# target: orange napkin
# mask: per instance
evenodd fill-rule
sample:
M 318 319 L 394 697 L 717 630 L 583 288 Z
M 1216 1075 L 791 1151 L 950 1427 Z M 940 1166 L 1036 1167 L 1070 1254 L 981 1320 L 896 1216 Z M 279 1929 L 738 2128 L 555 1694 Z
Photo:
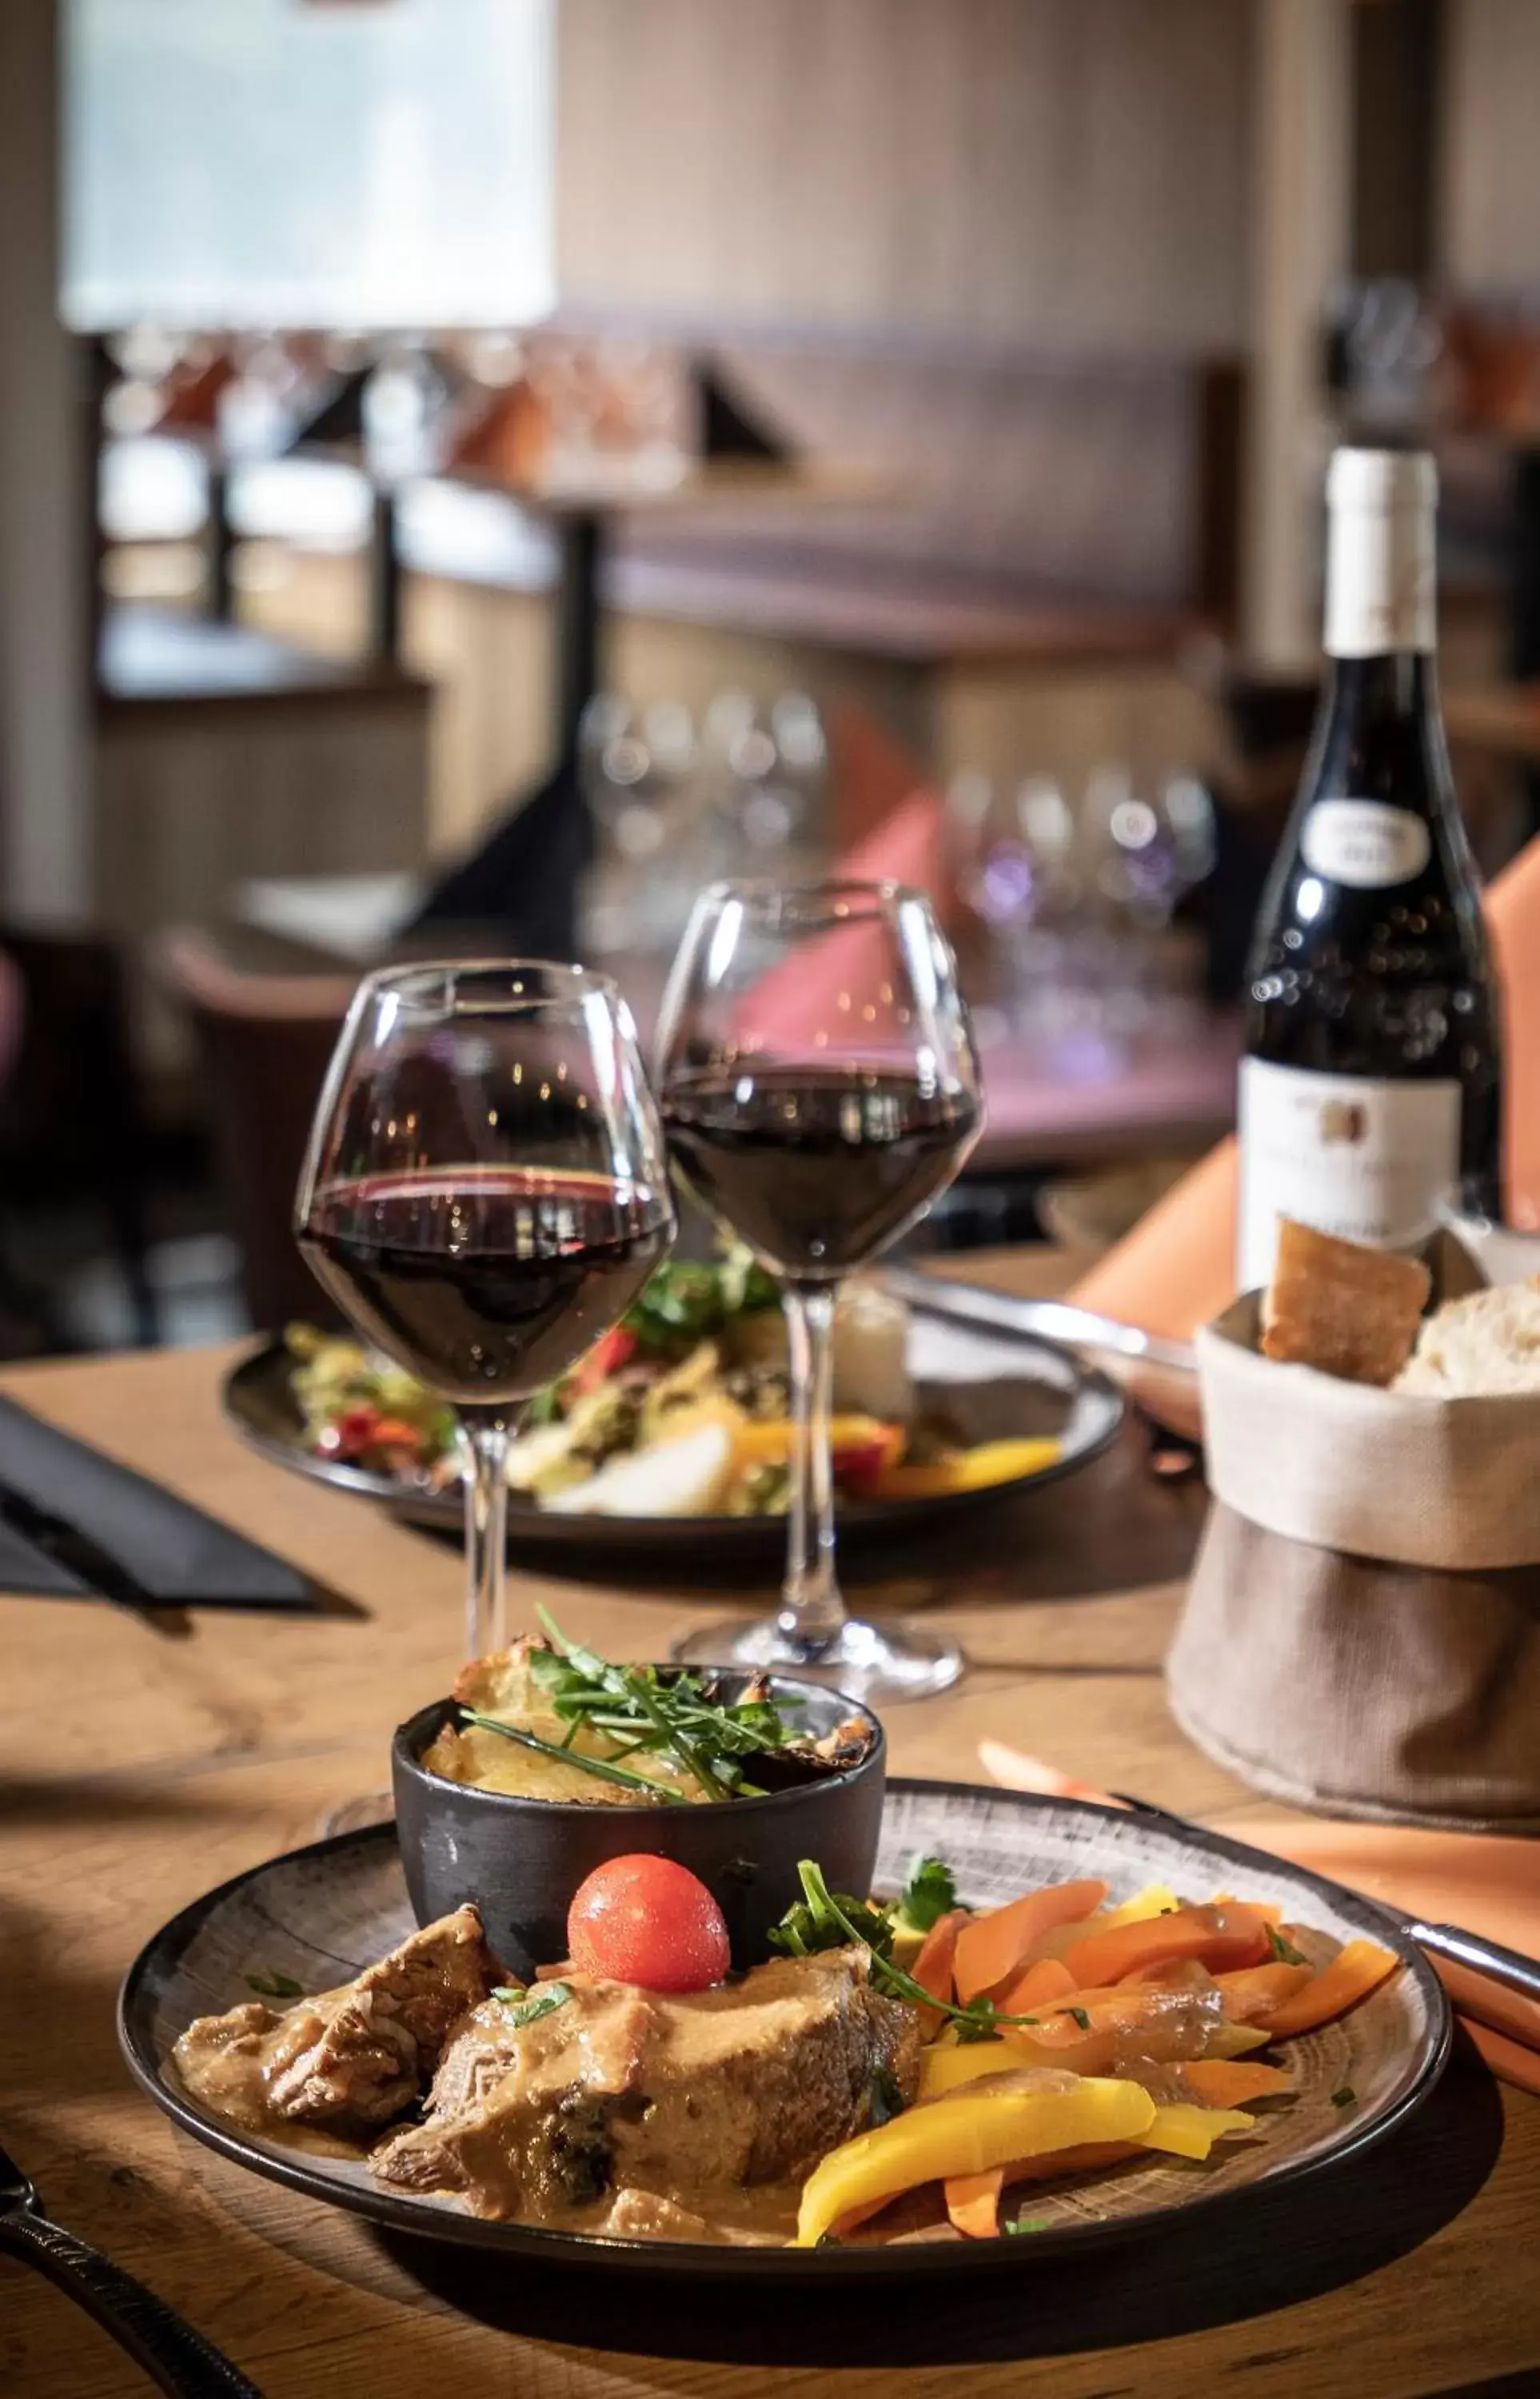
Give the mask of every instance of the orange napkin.
M 1235 1297 L 1236 1145 L 1231 1136 L 1210 1152 L 1087 1274 L 1069 1295 L 1087 1307 L 1165 1336 L 1185 1340 Z M 1540 1107 L 1532 1103 L 1540 1080 L 1540 841 L 1538 837 L 1503 872 L 1487 897 L 1487 915 L 1504 983 L 1506 1047 L 1506 1180 L 1509 1215 L 1516 1224 L 1540 1224 Z
M 1223 1836 L 1264 1850 L 1430 1922 L 1450 1922 L 1486 1935 L 1527 1955 L 1540 1954 L 1540 1843 L 1519 1837 L 1425 1830 L 1322 1820 L 1226 1820 Z M 1432 1961 L 1461 2014 L 1462 2025 L 1494 2072 L 1519 2087 L 1540 2094 L 1540 2006 L 1480 1975 L 1433 1958 Z M 993 1778 L 1006 1787 L 1119 1805 L 1090 1786 L 1075 1782 L 1050 1766 L 991 1739 L 979 1742 L 979 1759 Z
M 831 1047 L 831 1054 L 881 1053 L 892 1045 L 891 946 L 883 928 L 871 922 L 833 928 L 766 976 L 739 1006 L 736 1022 L 739 1041 L 768 1051 Z M 900 883 L 934 898 L 944 888 L 944 835 L 941 805 L 932 793 L 916 789 L 847 852 L 832 872 L 834 880 Z

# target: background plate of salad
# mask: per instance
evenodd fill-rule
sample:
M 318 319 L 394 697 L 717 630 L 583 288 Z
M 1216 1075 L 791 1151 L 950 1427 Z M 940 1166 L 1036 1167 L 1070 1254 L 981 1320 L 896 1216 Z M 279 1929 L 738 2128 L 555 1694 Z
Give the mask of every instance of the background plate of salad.
M 710 1264 L 673 1260 L 659 1268 L 628 1312 L 561 1384 L 537 1396 L 510 1451 L 509 1544 L 527 1551 L 645 1549 L 678 1559 L 776 1558 L 783 1551 L 790 1434 L 784 1325 L 776 1283 L 737 1253 Z M 842 1540 L 896 1531 L 1075 1471 L 1110 1443 L 1124 1407 L 1114 1385 L 1060 1348 L 1026 1336 L 964 1327 L 912 1312 L 873 1276 L 846 1286 L 836 1324 L 833 1443 Z M 393 1507 L 419 1524 L 451 1531 L 460 1525 L 460 1463 L 452 1412 L 399 1369 L 346 1336 L 295 1324 L 237 1362 L 224 1386 L 225 1413 L 246 1441 L 277 1463 Z

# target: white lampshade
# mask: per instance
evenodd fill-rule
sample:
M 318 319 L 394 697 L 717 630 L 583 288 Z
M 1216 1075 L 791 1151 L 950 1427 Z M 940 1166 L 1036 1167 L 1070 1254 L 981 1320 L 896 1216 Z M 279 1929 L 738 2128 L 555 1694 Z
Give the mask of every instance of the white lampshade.
M 64 315 L 83 331 L 155 319 L 179 328 L 321 327 L 332 329 L 528 323 L 548 313 L 555 300 L 554 139 L 556 0 L 375 0 L 374 6 L 315 6 L 315 0 L 66 0 L 67 142 Z

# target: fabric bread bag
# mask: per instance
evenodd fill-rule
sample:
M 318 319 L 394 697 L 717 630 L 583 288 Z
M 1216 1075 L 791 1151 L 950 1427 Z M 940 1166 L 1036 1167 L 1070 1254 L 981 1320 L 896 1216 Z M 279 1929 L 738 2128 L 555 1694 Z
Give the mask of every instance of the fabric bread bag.
M 1396 1389 L 1352 1378 L 1354 1346 L 1328 1293 L 1314 1336 L 1340 1366 L 1335 1374 L 1299 1361 L 1311 1348 L 1264 1329 L 1262 1294 L 1242 1296 L 1197 1335 L 1211 1508 L 1167 1668 L 1169 1703 L 1184 1731 L 1217 1760 L 1274 1798 L 1339 1815 L 1521 1832 L 1540 1828 L 1540 1294 L 1491 1293 L 1431 1319 Z M 1440 1300 L 1469 1293 L 1479 1280 L 1458 1245 L 1446 1240 L 1435 1264 Z

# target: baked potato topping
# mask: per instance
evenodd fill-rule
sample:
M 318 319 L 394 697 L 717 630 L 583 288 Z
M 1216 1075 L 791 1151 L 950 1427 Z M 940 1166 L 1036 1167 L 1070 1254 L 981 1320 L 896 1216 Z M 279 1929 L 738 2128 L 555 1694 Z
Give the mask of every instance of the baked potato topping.
M 623 1696 L 596 1705 L 578 1705 L 574 1697 L 583 1687 L 574 1660 L 590 1654 L 524 1636 L 505 1650 L 464 1666 L 452 1694 L 459 1709 L 483 1720 L 445 1726 L 420 1756 L 423 1768 L 446 1779 L 507 1796 L 550 1801 L 633 1807 L 655 1804 L 659 1796 L 703 1804 L 736 1796 L 759 1796 L 773 1759 L 775 1785 L 853 1768 L 864 1758 L 875 1739 L 875 1728 L 864 1715 L 851 1717 L 819 1742 L 800 1734 L 768 1696 L 751 1685 L 733 1705 L 722 1707 L 709 1680 L 684 1674 L 664 1684 L 655 1695 L 669 1720 L 677 1720 L 681 1700 L 697 1706 L 702 1724 L 716 1719 L 716 1736 L 701 1745 L 731 1754 L 713 1756 L 709 1789 L 665 1738 L 655 1734 Z M 620 1684 L 642 1673 L 598 1662 Z M 604 1779 L 581 1759 L 624 1773 L 625 1781 Z M 505 1725 L 538 1746 L 494 1728 Z

